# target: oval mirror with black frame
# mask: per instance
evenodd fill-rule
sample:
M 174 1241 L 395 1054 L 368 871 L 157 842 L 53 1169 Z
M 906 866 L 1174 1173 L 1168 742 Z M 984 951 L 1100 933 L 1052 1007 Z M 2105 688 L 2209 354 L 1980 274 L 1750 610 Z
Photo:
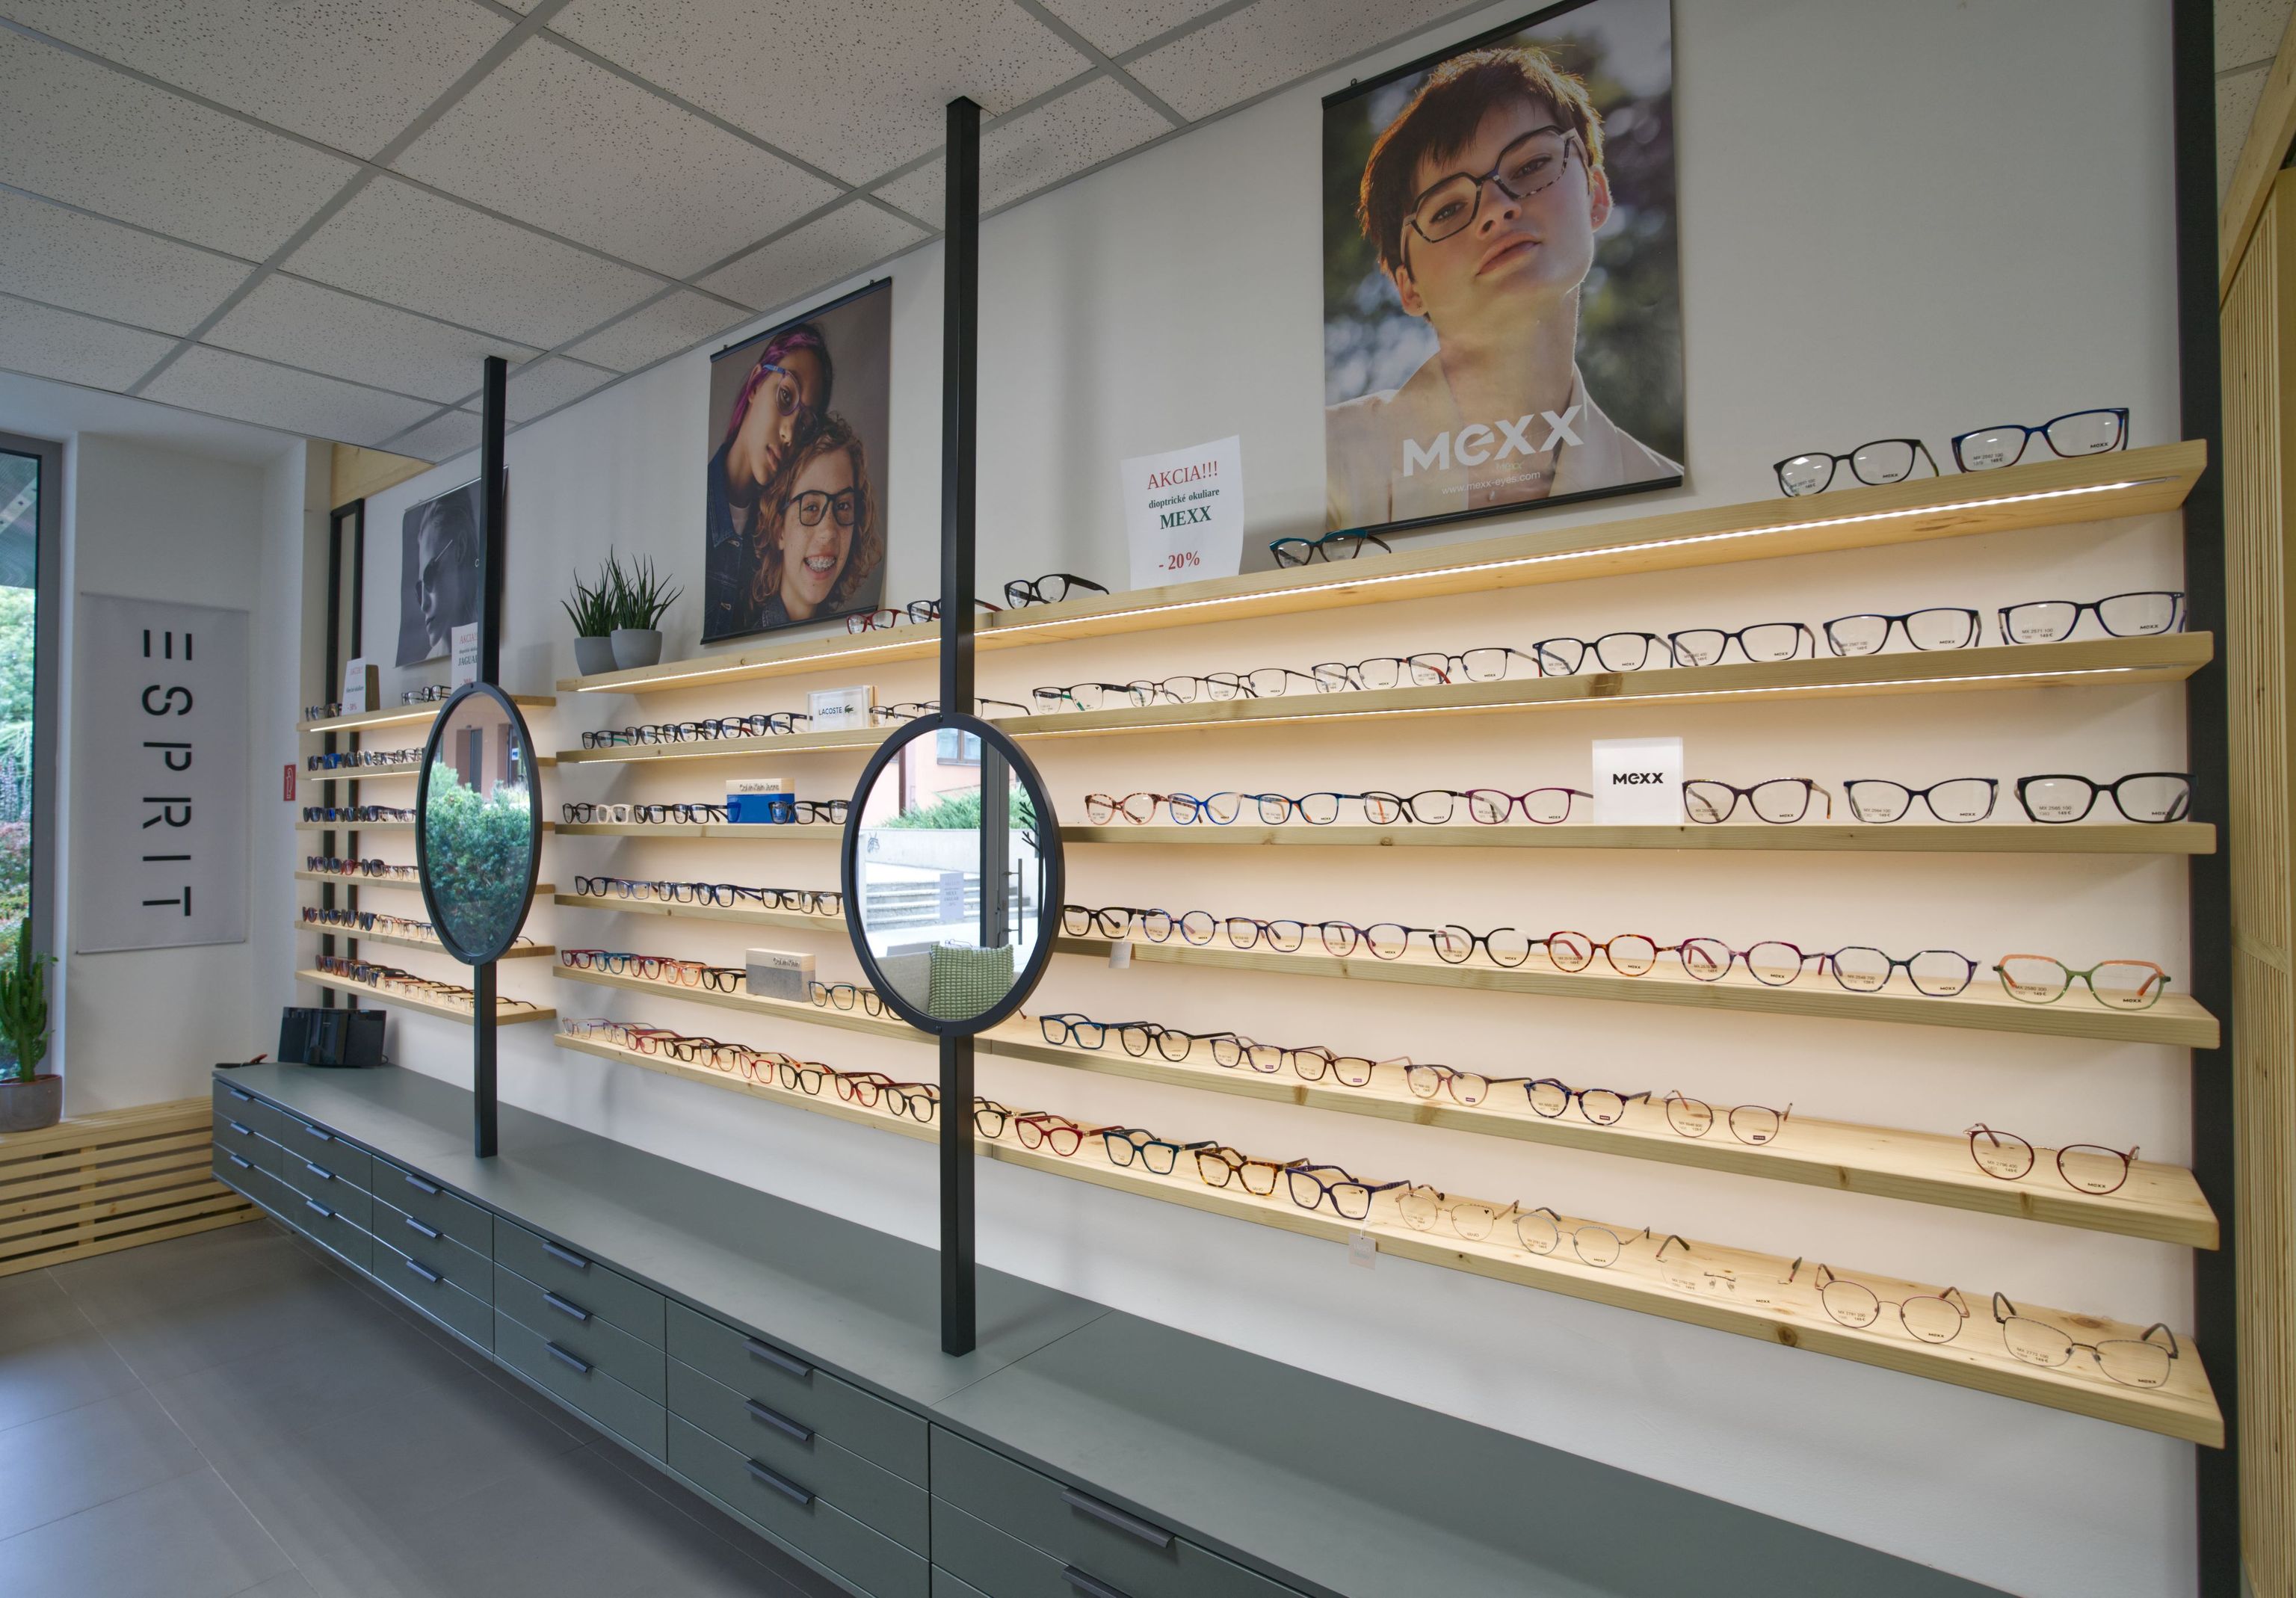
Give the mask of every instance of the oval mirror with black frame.
M 512 947 L 524 922 L 537 878 L 542 823 L 531 735 L 512 699 L 490 684 L 469 684 L 441 707 L 423 750 L 417 790 L 417 856 L 422 891 L 434 933 L 448 954 L 473 967 L 496 960 Z
M 1057 820 L 1041 778 L 1011 738 L 976 717 L 945 712 L 908 721 L 874 753 L 854 791 L 843 840 L 842 889 L 851 940 L 868 982 L 896 1014 L 923 1031 L 946 1037 L 987 1030 L 1015 1012 L 1043 976 L 1058 931 L 1063 868 Z

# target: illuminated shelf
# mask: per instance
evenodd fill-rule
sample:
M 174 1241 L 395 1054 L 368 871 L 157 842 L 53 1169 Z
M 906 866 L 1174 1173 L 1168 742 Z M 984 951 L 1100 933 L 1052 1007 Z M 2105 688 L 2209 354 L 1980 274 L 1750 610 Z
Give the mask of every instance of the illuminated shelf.
M 874 749 L 890 736 L 891 729 L 858 729 L 841 731 L 696 741 L 674 743 L 620 746 L 605 749 L 573 749 L 560 750 L 556 758 L 562 764 L 612 764 L 865 751 Z
M 2186 442 L 1828 494 L 1551 528 L 1395 553 L 1011 610 L 980 619 L 974 647 L 988 651 L 1064 639 L 1107 636 L 1209 622 L 1275 616 L 1649 570 L 1679 569 L 1999 532 L 2161 512 L 2180 507 L 2206 462 L 2203 444 Z M 939 626 L 921 623 L 869 634 L 828 637 L 561 680 L 562 692 L 641 693 L 935 657 Z
M 434 721 L 446 701 L 437 701 L 301 722 L 298 729 L 304 733 L 318 734 L 334 732 L 353 732 L 387 726 L 427 725 Z M 554 695 L 512 695 L 508 696 L 521 709 L 552 707 L 556 703 Z
M 309 822 L 299 821 L 293 824 L 298 832 L 413 832 L 416 824 L 411 821 L 357 821 Z M 541 824 L 541 830 L 546 833 L 554 831 L 557 824 L 545 821 Z
M 2208 1049 L 2219 1042 L 2217 1019 L 2193 999 L 2171 991 L 2148 1010 L 2115 1010 L 2095 1003 L 2080 988 L 2053 1004 L 2030 1004 L 2009 997 L 1985 967 L 1958 997 L 1929 997 L 1914 991 L 1899 978 L 1882 993 L 1852 993 L 1815 971 L 1790 986 L 1768 987 L 1735 974 L 1717 983 L 1667 973 L 1663 967 L 1644 977 L 1558 971 L 1536 960 L 1513 970 L 1480 963 L 1454 965 L 1415 956 L 1389 962 L 1365 955 L 1343 957 L 1304 951 L 1289 954 L 1185 944 L 1133 940 L 1132 962 L 1569 998 L 1619 1001 L 1863 1021 L 1890 1022 Z M 1105 957 L 1110 940 L 1061 938 L 1055 953 Z
M 1305 1082 L 1288 1071 L 1270 1074 L 1219 1066 L 1201 1046 L 1181 1061 L 1130 1056 L 1113 1042 L 1098 1051 L 1046 1044 L 1034 1021 L 1018 1020 L 980 1035 L 977 1046 L 986 1054 L 1321 1110 L 1969 1210 L 2207 1249 L 2218 1247 L 2218 1221 L 2188 1169 L 2139 1162 L 2122 1188 L 2110 1195 L 2088 1194 L 2062 1183 L 2044 1158 L 2023 1182 L 2003 1182 L 1979 1171 L 1961 1137 L 1792 1118 L 1777 1141 L 1759 1147 L 1740 1143 L 1721 1124 L 1702 1140 L 1674 1135 L 1655 1106 L 1640 1107 L 1617 1127 L 1596 1127 L 1575 1116 L 1543 1119 L 1519 1101 L 1464 1107 L 1446 1098 L 1421 1100 L 1403 1086 L 1398 1071 L 1382 1070 L 1364 1088 Z M 893 1019 L 560 965 L 561 979 L 681 1000 L 774 1020 L 824 1026 L 924 1044 L 933 1039 Z
M 1404 1225 L 1389 1198 L 1360 1224 L 1301 1209 L 1279 1195 L 1264 1199 L 1207 1185 L 1185 1170 L 1165 1177 L 1115 1165 L 1091 1142 L 1069 1159 L 1023 1148 L 1008 1133 L 1004 1139 L 974 1138 L 975 1152 L 1004 1163 L 1344 1245 L 1364 1236 L 1378 1252 L 1931 1379 L 2214 1446 L 2223 1446 L 2223 1422 L 2194 1348 L 2183 1337 L 2168 1386 L 2154 1390 L 2121 1387 L 2078 1362 L 2054 1370 L 2021 1364 L 2005 1351 L 1982 1295 L 1974 1295 L 1967 1326 L 1951 1344 L 1926 1345 L 1899 1332 L 1845 1328 L 1822 1313 L 1812 1283 L 1816 1262 L 1807 1262 L 1789 1284 L 1791 1261 L 1693 1240 L 1668 1264 L 1652 1263 L 1640 1245 L 1606 1269 L 1489 1242 L 1471 1243 L 1447 1232 L 1419 1233 Z M 597 1040 L 553 1032 L 559 1047 L 922 1141 L 938 1139 L 938 1127 L 846 1103 L 826 1085 L 819 1097 Z M 2044 1323 L 2071 1327 L 2084 1341 L 2139 1337 L 2141 1329 L 2020 1301 L 2020 1311 Z M 1837 1268 L 1888 1300 L 1937 1289 Z
M 1257 824 L 1240 822 L 1231 824 L 1063 826 L 1062 841 L 1072 846 L 1545 848 L 1734 851 L 2208 855 L 2216 851 L 2215 828 L 2206 824 L 1844 824 L 1596 825 L 1588 824 L 1415 826 Z
M 563 823 L 555 824 L 561 836 L 603 836 L 705 840 L 727 842 L 798 841 L 840 842 L 844 830 L 841 824 L 724 824 Z
M 739 906 L 728 906 L 575 894 L 555 894 L 552 902 L 562 906 L 670 917 L 675 919 L 699 920 L 808 930 L 844 931 L 846 923 L 842 914 L 824 914 Z M 537 889 L 537 897 L 546 889 Z
M 296 930 L 353 940 L 362 943 L 377 943 L 446 954 L 443 945 L 435 938 L 413 937 L 301 921 L 299 917 L 292 924 Z M 557 951 L 554 946 L 519 943 L 498 957 L 504 959 L 545 956 L 555 957 Z
M 418 776 L 422 769 L 420 762 L 388 766 L 338 768 L 332 770 L 312 770 L 307 767 L 299 771 L 299 777 L 304 783 L 313 783 L 407 778 Z M 547 755 L 536 755 L 532 763 L 538 767 L 548 768 L 556 766 L 555 757 Z
M 361 889 L 380 889 L 420 892 L 420 879 L 380 877 L 298 870 L 291 873 L 295 880 L 313 881 Z M 533 892 L 537 899 L 554 892 L 554 884 L 537 883 Z
M 385 1007 L 394 1006 L 466 1023 L 473 1018 L 472 1011 L 451 1004 L 386 990 L 379 986 L 332 976 L 312 968 L 297 971 L 295 979 L 342 993 L 372 999 Z M 496 1009 L 497 1025 L 554 1020 L 556 1012 L 549 1007 L 521 1008 L 498 1000 Z

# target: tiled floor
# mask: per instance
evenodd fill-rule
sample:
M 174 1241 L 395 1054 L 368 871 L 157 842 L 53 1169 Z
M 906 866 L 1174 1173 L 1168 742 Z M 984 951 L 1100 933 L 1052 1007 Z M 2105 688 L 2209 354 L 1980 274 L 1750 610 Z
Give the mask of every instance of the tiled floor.
M 836 1590 L 306 1245 L 264 1221 L 0 1280 L 0 1598 L 646 1598 L 825 1597 Z

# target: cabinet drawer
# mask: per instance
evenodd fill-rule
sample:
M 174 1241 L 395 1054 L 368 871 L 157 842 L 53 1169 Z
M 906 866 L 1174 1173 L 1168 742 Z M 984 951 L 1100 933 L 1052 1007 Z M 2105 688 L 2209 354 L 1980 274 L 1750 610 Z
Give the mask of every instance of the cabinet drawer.
M 418 1171 L 412 1171 L 377 1154 L 374 1162 L 374 1182 L 366 1191 L 488 1260 L 495 1258 L 495 1217 L 466 1199 L 459 1199 Z
M 813 1366 L 810 1363 L 678 1303 L 668 1305 L 669 1351 L 673 1356 L 723 1385 L 757 1399 L 875 1464 L 921 1486 L 928 1486 L 928 1425 L 922 1419 Z
M 275 1173 L 280 1180 L 303 1195 L 337 1211 L 364 1230 L 372 1225 L 372 1201 L 367 1192 L 315 1160 L 304 1159 L 291 1150 L 282 1149 Z
M 496 1307 L 658 1405 L 665 1401 L 665 1355 L 660 1348 L 644 1341 L 599 1315 L 581 1300 L 541 1288 L 498 1265 L 494 1271 L 494 1301 Z
M 583 1414 L 598 1425 L 657 1460 L 664 1457 L 664 1412 L 662 1407 L 497 1309 L 494 1315 L 494 1351 L 496 1357 Z
M 491 1348 L 492 1313 L 488 1302 L 465 1291 L 426 1261 L 376 1239 L 373 1246 L 373 1273 L 377 1280 L 422 1311 L 483 1348 Z
M 930 1501 L 925 1489 L 883 1470 L 764 1403 L 719 1383 L 673 1358 L 668 1364 L 668 1408 L 672 1414 L 774 1471 L 803 1483 L 836 1508 L 920 1553 L 929 1553 Z
M 937 1498 L 932 1503 L 932 1556 L 938 1567 L 965 1583 L 965 1591 L 976 1590 L 993 1598 L 1081 1598 L 1062 1578 L 1061 1561 L 1023 1544 L 951 1505 L 946 1499 Z
M 1258 1576 L 1144 1519 L 937 1428 L 931 1439 L 936 1497 L 1051 1557 L 1056 1566 L 1073 1566 L 1128 1598 L 1297 1598 L 1292 1590 Z M 936 1527 L 935 1556 L 961 1574 L 968 1573 L 943 1555 Z M 1002 1587 L 968 1577 L 1004 1598 Z M 1015 1592 L 1012 1598 L 1028 1598 L 1030 1590 Z M 1063 1589 L 1058 1598 L 1075 1598 Z
M 812 1558 L 877 1598 L 929 1598 L 929 1567 L 925 1561 L 812 1494 L 813 1482 L 773 1471 L 673 1415 L 668 1420 L 668 1463 L 756 1527 Z
M 332 1133 L 290 1112 L 281 1113 L 282 1128 L 274 1135 L 288 1155 L 319 1164 L 339 1178 L 366 1191 L 372 1188 L 372 1155 L 337 1136 Z
M 269 1175 L 261 1170 L 246 1153 L 218 1143 L 213 1146 L 211 1152 L 211 1168 L 216 1179 L 250 1197 L 257 1196 L 249 1191 L 255 1177 Z
M 659 1349 L 664 1346 L 664 1300 L 660 1294 L 571 1249 L 551 1242 L 504 1218 L 494 1225 L 494 1260 L 535 1284 L 566 1298 Z
M 364 1271 L 372 1273 L 372 1244 L 368 1233 L 323 1202 L 297 1191 L 283 1187 L 282 1216 L 293 1226 Z
M 988 1594 L 936 1565 L 931 1571 L 931 1598 L 989 1598 Z
M 230 1151 L 217 1147 L 213 1155 L 213 1168 L 217 1178 L 270 1212 L 278 1213 L 289 1203 L 299 1204 L 301 1199 L 260 1167 L 250 1165 L 243 1168 L 234 1162 Z
M 240 1121 L 259 1135 L 277 1142 L 283 1131 L 286 1117 L 277 1107 L 228 1081 L 216 1080 L 212 1088 L 212 1101 L 217 1115 Z
M 217 1150 L 231 1150 L 261 1170 L 275 1171 L 281 1152 L 276 1144 L 263 1135 L 254 1122 L 242 1114 L 228 1113 L 219 1108 L 213 1121 L 212 1142 Z M 243 1110 L 245 1106 L 234 1106 L 234 1110 Z
M 378 1194 L 373 1198 L 370 1230 L 376 1241 L 414 1258 L 430 1270 L 443 1274 L 454 1286 L 483 1303 L 493 1302 L 493 1266 L 491 1259 L 435 1226 L 411 1215 Z

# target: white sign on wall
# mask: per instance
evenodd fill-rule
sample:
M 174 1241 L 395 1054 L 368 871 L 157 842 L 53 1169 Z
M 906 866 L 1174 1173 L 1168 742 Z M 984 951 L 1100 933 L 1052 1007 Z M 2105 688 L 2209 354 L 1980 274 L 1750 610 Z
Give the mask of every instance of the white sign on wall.
M 1131 558 L 1131 587 L 1140 589 L 1213 577 L 1234 576 L 1240 571 L 1243 523 L 1240 437 L 1234 436 L 1194 447 L 1122 462 L 1122 489 Z
M 869 725 L 869 712 L 874 703 L 874 684 L 861 684 L 841 688 L 813 691 L 809 695 L 810 731 L 864 729 Z
M 82 594 L 77 611 L 79 632 L 73 827 L 76 859 L 71 917 L 77 952 L 88 953 L 241 942 L 246 939 L 249 807 L 248 614 L 244 611 Z
M 477 623 L 456 625 L 451 631 L 452 686 L 457 688 L 475 683 L 479 676 L 480 644 L 480 627 Z
M 1592 821 L 1596 824 L 1682 824 L 1683 740 L 1669 738 L 1594 741 L 1592 765 Z

